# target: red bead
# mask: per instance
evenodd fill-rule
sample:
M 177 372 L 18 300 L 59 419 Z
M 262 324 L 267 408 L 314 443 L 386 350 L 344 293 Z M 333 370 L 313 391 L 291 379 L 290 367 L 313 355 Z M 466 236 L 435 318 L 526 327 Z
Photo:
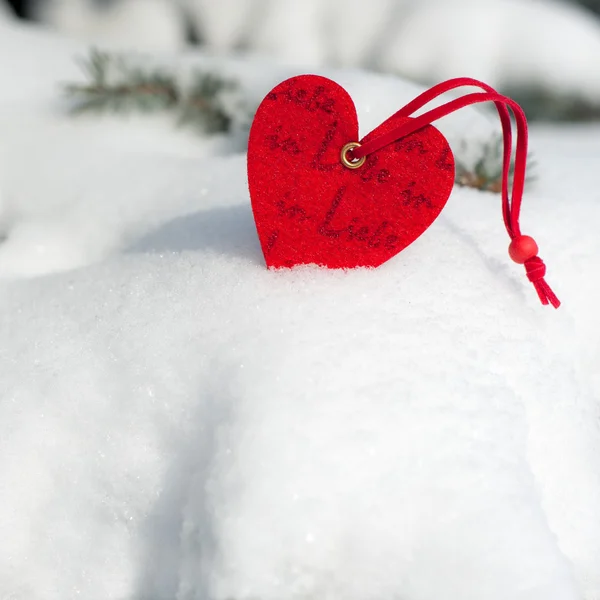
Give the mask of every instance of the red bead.
M 513 261 L 519 264 L 523 264 L 528 260 L 538 255 L 538 246 L 534 239 L 530 236 L 522 235 L 514 238 L 509 245 L 509 255 Z

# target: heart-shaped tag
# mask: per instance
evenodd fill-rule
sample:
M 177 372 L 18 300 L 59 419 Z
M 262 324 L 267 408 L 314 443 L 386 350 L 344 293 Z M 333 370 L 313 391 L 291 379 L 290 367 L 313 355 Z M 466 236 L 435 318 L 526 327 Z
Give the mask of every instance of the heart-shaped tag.
M 343 88 L 331 80 L 316 75 L 303 75 L 286 80 L 273 89 L 261 103 L 251 128 L 248 151 L 248 179 L 253 211 L 259 238 L 268 267 L 290 267 L 301 264 L 316 264 L 331 268 L 377 267 L 398 253 L 418 238 L 433 222 L 446 204 L 454 183 L 454 159 L 447 140 L 435 127 L 429 125 L 369 155 L 360 168 L 352 168 L 342 163 L 342 151 L 346 144 L 359 140 L 356 109 L 350 96 Z M 394 116 L 363 139 L 364 143 L 399 126 L 410 118 Z

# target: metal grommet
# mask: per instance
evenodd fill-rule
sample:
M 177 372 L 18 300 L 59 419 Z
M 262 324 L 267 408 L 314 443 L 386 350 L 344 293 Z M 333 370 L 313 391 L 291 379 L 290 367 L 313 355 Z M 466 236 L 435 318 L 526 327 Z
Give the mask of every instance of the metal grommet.
M 344 145 L 341 151 L 341 161 L 344 166 L 351 169 L 358 169 L 364 164 L 366 160 L 366 156 L 359 159 L 354 160 L 350 160 L 347 155 L 350 150 L 361 147 L 361 144 L 357 142 L 351 142 Z

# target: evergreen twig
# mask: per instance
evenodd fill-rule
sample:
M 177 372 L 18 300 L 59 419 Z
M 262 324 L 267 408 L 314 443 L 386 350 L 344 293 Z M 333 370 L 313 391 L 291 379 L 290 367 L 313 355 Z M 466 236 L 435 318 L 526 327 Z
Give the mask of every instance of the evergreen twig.
M 185 102 L 182 104 L 179 123 L 184 125 L 189 124 L 200 128 L 209 133 L 229 130 L 231 126 L 232 116 L 220 99 L 224 97 L 226 93 L 234 93 L 237 85 L 231 80 L 225 80 L 213 74 L 204 74 L 196 72 L 193 77 L 193 81 Z
M 542 121 L 575 122 L 586 122 L 593 121 L 598 122 L 600 118 L 600 98 L 590 98 L 581 93 L 553 90 L 547 87 L 539 85 L 508 86 L 503 92 L 516 100 L 521 106 L 530 120 Z
M 456 185 L 497 193 L 502 193 L 503 147 L 503 139 L 501 134 L 496 134 L 486 142 L 482 143 L 478 151 L 478 158 L 474 164 L 468 165 L 466 160 L 456 157 Z M 528 156 L 528 167 L 530 174 L 532 168 L 536 166 L 531 153 Z M 514 172 L 514 156 L 509 173 L 509 179 L 511 183 Z M 466 155 L 466 143 L 463 143 L 461 155 Z M 528 181 L 532 180 L 532 176 L 528 175 Z
M 178 124 L 190 125 L 204 133 L 229 132 L 240 103 L 231 100 L 239 95 L 239 86 L 235 81 L 222 78 L 217 73 L 194 71 L 189 89 L 185 89 L 174 75 L 163 69 L 146 68 L 129 63 L 122 55 L 114 55 L 92 48 L 89 57 L 79 61 L 87 79 L 86 83 L 73 83 L 65 86 L 65 92 L 72 102 L 71 113 L 76 114 L 92 112 L 111 112 L 118 113 L 172 111 L 178 114 Z

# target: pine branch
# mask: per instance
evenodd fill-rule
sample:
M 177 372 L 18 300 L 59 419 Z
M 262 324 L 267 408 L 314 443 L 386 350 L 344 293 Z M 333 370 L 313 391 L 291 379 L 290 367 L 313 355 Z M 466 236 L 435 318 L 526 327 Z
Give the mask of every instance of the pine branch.
M 589 98 L 583 93 L 554 90 L 546 86 L 529 84 L 531 85 L 511 86 L 502 92 L 516 100 L 521 106 L 530 120 L 547 121 L 583 122 L 600 120 L 600 98 Z
M 215 73 L 194 71 L 191 84 L 187 91 L 174 75 L 162 69 L 145 68 L 129 63 L 125 57 L 92 49 L 88 58 L 79 60 L 87 82 L 66 85 L 64 89 L 72 103 L 70 112 L 77 114 L 92 112 L 104 112 L 121 113 L 171 111 L 178 114 L 178 124 L 191 126 L 203 133 L 216 133 L 230 131 L 236 115 L 240 113 L 240 93 L 238 84 L 232 80 L 224 79 Z
M 503 138 L 501 134 L 496 134 L 491 139 L 484 143 L 477 149 L 478 157 L 474 164 L 468 165 L 465 159 L 456 158 L 456 185 L 497 193 L 502 193 L 503 147 Z M 530 152 L 527 159 L 529 174 L 536 165 Z M 509 174 L 509 180 L 511 184 L 514 173 L 514 157 L 512 158 Z M 463 141 L 461 155 L 467 155 L 467 143 Z M 527 180 L 531 181 L 535 176 L 528 175 Z
M 193 78 L 193 82 L 182 108 L 179 119 L 181 125 L 189 124 L 195 127 L 199 127 L 207 133 L 213 133 L 230 130 L 232 122 L 232 115 L 224 101 L 228 94 L 232 96 L 236 89 L 234 82 L 222 79 L 213 74 L 196 72 Z

